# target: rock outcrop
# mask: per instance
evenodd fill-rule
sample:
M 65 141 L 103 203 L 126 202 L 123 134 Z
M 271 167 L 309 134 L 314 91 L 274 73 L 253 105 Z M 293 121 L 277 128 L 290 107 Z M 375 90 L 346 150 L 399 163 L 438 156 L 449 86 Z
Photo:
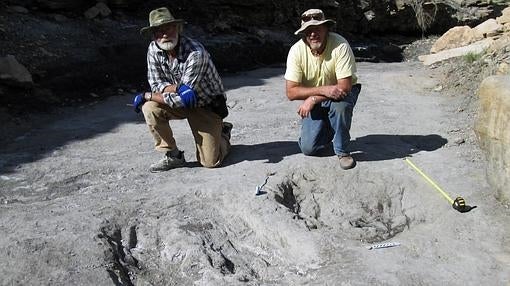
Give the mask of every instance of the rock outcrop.
M 434 44 L 431 49 L 431 53 L 437 53 L 444 50 L 466 46 L 478 40 L 482 40 L 482 37 L 479 37 L 471 27 L 467 26 L 457 26 L 450 29 L 437 40 Z
M 488 163 L 487 175 L 489 183 L 492 185 L 497 193 L 497 197 L 503 202 L 510 202 L 510 121 L 510 76 L 501 76 L 492 76 L 485 79 L 480 86 L 479 93 L 480 112 L 476 121 L 475 129 L 480 145 L 487 155 Z
M 35 107 L 44 106 L 34 94 L 35 90 L 48 90 L 57 98 L 62 98 L 61 104 L 90 99 L 90 93 L 107 86 L 128 90 L 139 89 L 146 81 L 145 55 L 147 46 L 146 40 L 141 38 L 138 32 L 141 27 L 147 25 L 147 17 L 150 10 L 160 6 L 169 6 L 175 16 L 186 20 L 185 33 L 201 41 L 207 48 L 220 71 L 227 72 L 251 69 L 263 65 L 284 63 L 289 48 L 298 38 L 292 34 L 300 24 L 300 13 L 311 7 L 323 9 L 327 17 L 337 21 L 336 29 L 352 43 L 357 61 L 402 61 L 402 47 L 423 34 L 442 32 L 457 24 L 474 25 L 482 22 L 499 10 L 498 5 L 481 0 L 458 3 L 454 1 L 366 0 L 347 0 L 343 1 L 323 0 L 318 1 L 276 0 L 272 1 L 254 0 L 244 1 L 222 0 L 175 0 L 170 2 L 163 0 L 100 0 L 96 1 L 76 0 L 0 0 L 0 57 L 11 54 L 33 75 L 34 90 L 15 90 L 0 85 L 0 106 L 7 106 L 19 98 L 16 92 L 22 92 L 24 97 L 31 98 Z M 417 19 L 427 19 L 421 22 Z
M 462 45 L 462 46 L 444 50 L 432 54 L 419 56 L 419 58 L 423 63 L 425 65 L 431 65 L 438 62 L 452 58 L 457 57 L 464 56 L 468 54 L 472 54 L 477 55 L 482 53 L 491 46 L 494 41 L 493 39 L 484 39 L 468 45 Z
M 419 59 L 426 65 L 438 64 L 443 61 L 453 58 L 458 58 L 462 60 L 449 62 L 450 70 L 445 73 L 447 77 L 455 74 L 458 81 L 449 79 L 460 89 L 467 89 L 464 85 L 468 83 L 470 93 L 478 88 L 478 83 L 482 82 L 478 89 L 478 113 L 475 125 L 475 131 L 480 146 L 485 152 L 488 163 L 487 170 L 488 181 L 495 190 L 497 198 L 506 203 L 510 202 L 510 146 L 510 90 L 510 7 L 506 7 L 495 19 L 489 19 L 473 28 L 466 26 L 460 26 L 452 28 L 437 40 L 431 48 L 431 54 L 419 56 Z M 470 94 L 464 95 L 469 98 Z
M 507 42 L 500 39 L 505 39 L 509 37 L 510 33 L 510 24 L 507 22 L 510 14 L 510 6 L 502 11 L 501 16 L 494 19 L 488 19 L 473 28 L 466 26 L 457 26 L 450 29 L 445 33 L 435 42 L 430 50 L 431 54 L 419 56 L 419 58 L 425 65 L 429 65 L 451 58 L 463 56 L 470 54 L 482 54 L 489 49 L 493 51 L 505 46 Z

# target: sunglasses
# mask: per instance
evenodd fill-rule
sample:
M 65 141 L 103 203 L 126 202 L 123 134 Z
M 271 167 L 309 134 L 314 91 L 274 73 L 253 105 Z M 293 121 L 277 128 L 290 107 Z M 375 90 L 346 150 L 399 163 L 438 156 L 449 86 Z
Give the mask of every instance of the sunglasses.
M 309 15 L 305 15 L 301 17 L 301 19 L 303 22 L 307 22 L 311 20 L 316 20 L 318 21 L 323 20 L 323 16 L 320 14 L 313 14 Z

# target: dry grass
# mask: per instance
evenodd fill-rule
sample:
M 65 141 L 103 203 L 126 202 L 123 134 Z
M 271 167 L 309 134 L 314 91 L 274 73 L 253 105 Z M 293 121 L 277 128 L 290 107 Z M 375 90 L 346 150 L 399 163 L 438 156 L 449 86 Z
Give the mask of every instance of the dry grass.
M 420 0 L 408 0 L 407 4 L 411 6 L 414 11 L 418 26 L 419 26 L 422 32 L 422 37 L 423 37 L 428 28 L 431 26 L 435 19 L 437 11 L 437 4 L 435 0 L 430 1 Z

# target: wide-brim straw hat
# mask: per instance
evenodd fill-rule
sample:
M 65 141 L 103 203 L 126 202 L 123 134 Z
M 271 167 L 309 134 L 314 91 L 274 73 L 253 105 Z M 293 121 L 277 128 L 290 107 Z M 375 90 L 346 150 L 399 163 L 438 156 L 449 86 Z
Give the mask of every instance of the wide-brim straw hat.
M 303 32 L 307 28 L 311 26 L 315 26 L 320 25 L 327 23 L 330 25 L 332 25 L 336 23 L 334 20 L 330 19 L 325 19 L 325 17 L 323 11 L 319 9 L 310 9 L 301 14 L 301 27 L 295 32 L 295 36 Z
M 145 36 L 149 34 L 156 28 L 161 26 L 165 24 L 174 23 L 184 23 L 184 19 L 176 19 L 170 12 L 167 8 L 163 7 L 151 11 L 149 15 L 149 25 L 148 27 L 144 27 L 140 30 L 140 34 L 144 35 Z

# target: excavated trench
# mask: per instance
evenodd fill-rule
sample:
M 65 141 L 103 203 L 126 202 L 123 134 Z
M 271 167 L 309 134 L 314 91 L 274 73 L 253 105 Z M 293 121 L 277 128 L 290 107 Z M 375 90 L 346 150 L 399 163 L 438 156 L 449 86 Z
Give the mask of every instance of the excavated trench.
M 168 244 L 163 234 L 150 245 L 143 245 L 144 252 L 140 250 L 141 246 L 137 244 L 137 226 L 129 226 L 129 233 L 123 235 L 122 228 L 117 225 L 103 227 L 98 237 L 103 240 L 106 247 L 105 254 L 105 268 L 114 285 L 137 285 L 142 281 L 148 282 L 152 285 L 189 285 L 200 278 L 205 272 L 210 272 L 214 276 L 224 277 L 228 280 L 242 282 L 249 282 L 260 278 L 259 272 L 269 264 L 256 254 L 236 249 L 236 245 L 239 241 L 239 237 L 231 237 L 221 229 L 221 223 L 204 223 L 197 221 L 178 226 L 179 231 L 182 232 L 181 242 L 174 241 Z M 162 231 L 154 229 L 154 232 Z
M 277 190 L 274 194 L 274 199 L 288 210 L 290 215 L 295 219 L 303 221 L 305 227 L 309 230 L 319 230 L 323 228 L 335 229 L 344 234 L 347 239 L 358 240 L 371 243 L 385 241 L 410 228 L 411 220 L 408 216 L 402 202 L 405 192 L 405 186 L 394 183 L 388 176 L 374 176 L 372 180 L 360 176 L 356 176 L 346 181 L 340 176 L 325 180 L 320 179 L 328 176 L 313 176 L 314 172 L 296 171 L 286 176 L 281 183 L 277 184 Z
M 210 205 L 206 207 L 198 202 L 185 202 L 177 205 L 173 211 L 165 214 L 147 216 L 143 218 L 123 218 L 124 225 L 120 224 L 117 219 L 106 220 L 97 237 L 103 241 L 104 251 L 105 268 L 114 285 L 138 285 L 146 283 L 150 285 L 191 285 L 204 277 L 235 284 L 258 280 L 265 268 L 269 266 L 270 262 L 264 258 L 264 254 L 258 253 L 248 247 L 253 244 L 247 238 L 253 231 L 239 218 L 230 218 L 219 216 L 211 217 L 207 210 L 214 207 Z M 137 224 L 127 223 L 130 219 Z
M 213 279 L 215 285 L 223 283 L 237 284 L 281 278 L 277 269 L 283 265 L 292 268 L 293 259 L 277 241 L 289 241 L 293 239 L 286 231 L 269 225 L 259 228 L 248 218 L 242 215 L 227 215 L 215 209 L 214 203 L 199 201 L 176 203 L 174 208 L 162 214 L 133 218 L 124 218 L 124 221 L 136 221 L 136 223 L 114 223 L 114 219 L 107 221 L 98 234 L 105 248 L 105 269 L 115 285 L 138 285 L 146 282 L 155 285 L 188 285 L 204 279 Z M 273 185 L 267 187 L 267 204 L 272 204 L 271 211 L 250 210 L 254 217 L 262 217 L 270 221 L 273 215 L 276 221 L 286 216 L 290 221 L 294 220 L 303 228 L 295 230 L 303 235 L 312 232 L 336 233 L 344 241 L 375 243 L 388 240 L 409 229 L 413 221 L 407 213 L 403 203 L 407 183 L 386 174 L 363 174 L 356 172 L 347 176 L 341 175 L 334 177 L 334 172 L 318 175 L 313 170 L 299 169 L 280 175 Z M 318 248 L 329 248 L 333 245 L 320 244 Z

